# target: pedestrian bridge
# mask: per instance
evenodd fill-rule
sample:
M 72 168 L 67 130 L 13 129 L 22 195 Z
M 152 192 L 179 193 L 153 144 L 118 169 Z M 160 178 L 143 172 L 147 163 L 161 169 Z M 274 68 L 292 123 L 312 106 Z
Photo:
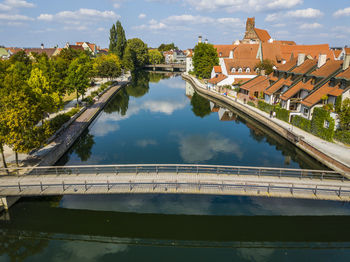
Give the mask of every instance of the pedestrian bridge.
M 229 166 L 201 165 L 153 164 L 143 165 L 104 165 L 33 167 L 0 169 L 0 197 L 17 196 L 39 196 L 44 195 L 105 194 L 188 194 L 236 195 L 314 199 L 345 201 L 350 201 L 350 180 L 333 171 L 255 167 Z
M 161 64 L 145 65 L 144 68 L 146 69 L 150 69 L 154 71 L 158 70 L 159 71 L 169 71 L 173 72 L 177 71 L 180 72 L 184 72 L 186 69 L 186 64 L 176 63 L 170 63 L 168 64 Z

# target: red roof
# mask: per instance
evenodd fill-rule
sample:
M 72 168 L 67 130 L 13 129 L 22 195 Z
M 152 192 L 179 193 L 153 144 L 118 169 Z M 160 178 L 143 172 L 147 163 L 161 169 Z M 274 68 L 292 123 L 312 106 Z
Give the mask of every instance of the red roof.
M 271 37 L 267 31 L 262 29 L 254 28 L 255 31 L 257 35 L 260 40 L 260 41 L 265 42 L 269 41 L 271 38 Z
M 302 101 L 302 104 L 308 107 L 311 107 L 315 105 L 321 101 L 322 99 L 322 97 L 330 95 L 338 97 L 336 96 L 338 96 L 342 94 L 344 90 L 343 90 L 339 88 L 339 83 L 338 85 L 333 87 L 329 85 L 329 82 L 316 90 L 308 96 Z
M 342 66 L 343 61 L 332 60 L 328 60 L 325 64 L 311 73 L 310 75 L 320 77 L 326 77 L 330 75 L 341 68 Z
M 256 77 L 250 81 L 247 82 L 241 86 L 239 87 L 252 93 L 257 92 L 261 92 L 265 90 L 265 89 L 269 87 L 269 77 L 267 76 L 258 76 Z
M 214 66 L 214 72 L 217 73 L 222 73 L 222 71 L 221 66 Z
M 343 71 L 336 76 L 336 78 L 341 78 L 345 79 L 350 80 L 350 66 L 349 68 L 344 71 Z
M 218 57 L 225 57 L 223 58 L 227 57 L 228 58 L 230 54 L 230 51 L 234 50 L 236 46 L 234 45 L 214 45 L 214 49 L 215 48 L 217 49 Z
M 222 74 L 220 74 L 216 76 L 209 80 L 208 82 L 215 85 L 216 84 L 217 84 L 222 81 L 226 79 L 228 77 Z
M 309 71 L 315 66 L 317 65 L 317 60 L 308 59 L 304 61 L 304 63 L 297 67 L 292 70 L 291 72 L 299 74 L 305 74 Z
M 267 89 L 265 91 L 266 94 L 270 95 L 278 91 L 284 86 L 290 86 L 293 82 L 289 76 L 287 79 L 282 78 L 280 79 L 272 85 Z

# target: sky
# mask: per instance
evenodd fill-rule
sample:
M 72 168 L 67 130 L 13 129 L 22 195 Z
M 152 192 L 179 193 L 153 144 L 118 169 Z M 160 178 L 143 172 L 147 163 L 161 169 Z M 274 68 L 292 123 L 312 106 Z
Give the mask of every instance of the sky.
M 109 29 L 117 20 L 121 21 L 128 39 L 137 37 L 141 39 L 151 47 L 157 47 L 162 43 L 169 43 L 173 42 L 181 49 L 194 48 L 199 34 L 214 44 L 230 44 L 236 40 L 244 37 L 246 17 L 256 17 L 256 27 L 268 30 L 272 38 L 279 40 L 292 40 L 300 44 L 313 44 L 328 43 L 333 47 L 350 46 L 350 0 L 199 0 L 101 0 L 97 1 L 67 0 L 0 0 L 0 45 L 22 47 L 40 47 L 41 42 L 47 47 L 59 46 L 63 47 L 67 42 L 71 43 L 85 41 L 97 44 L 102 47 L 109 47 Z

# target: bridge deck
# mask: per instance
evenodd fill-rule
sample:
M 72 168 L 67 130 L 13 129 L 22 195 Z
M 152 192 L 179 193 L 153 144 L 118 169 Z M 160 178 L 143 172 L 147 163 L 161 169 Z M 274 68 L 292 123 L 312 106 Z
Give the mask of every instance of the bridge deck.
M 331 200 L 350 201 L 350 181 L 331 171 L 318 171 L 289 169 L 212 166 L 168 165 L 125 165 L 121 166 L 92 166 L 70 167 L 47 167 L 28 169 L 19 169 L 14 173 L 23 175 L 7 175 L 3 174 L 0 178 L 0 196 L 24 196 L 47 195 L 94 194 L 119 194 L 123 193 L 202 194 L 225 195 L 236 195 L 299 198 Z

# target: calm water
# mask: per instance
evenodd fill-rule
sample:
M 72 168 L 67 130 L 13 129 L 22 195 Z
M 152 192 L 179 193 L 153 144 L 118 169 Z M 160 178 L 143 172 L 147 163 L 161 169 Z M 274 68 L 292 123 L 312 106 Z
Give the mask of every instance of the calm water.
M 101 196 L 70 196 L 51 198 L 25 198 L 0 218 L 0 261 L 165 261 L 234 261 L 345 261 L 350 259 L 350 230 L 345 226 L 350 220 L 350 205 L 341 203 L 324 201 L 276 199 L 245 197 L 167 195 L 127 195 Z M 139 163 L 191 163 L 325 169 L 322 165 L 299 150 L 273 132 L 259 125 L 248 117 L 227 109 L 200 96 L 178 76 L 140 73 L 134 79 L 132 84 L 118 93 L 75 145 L 57 164 L 64 165 Z

